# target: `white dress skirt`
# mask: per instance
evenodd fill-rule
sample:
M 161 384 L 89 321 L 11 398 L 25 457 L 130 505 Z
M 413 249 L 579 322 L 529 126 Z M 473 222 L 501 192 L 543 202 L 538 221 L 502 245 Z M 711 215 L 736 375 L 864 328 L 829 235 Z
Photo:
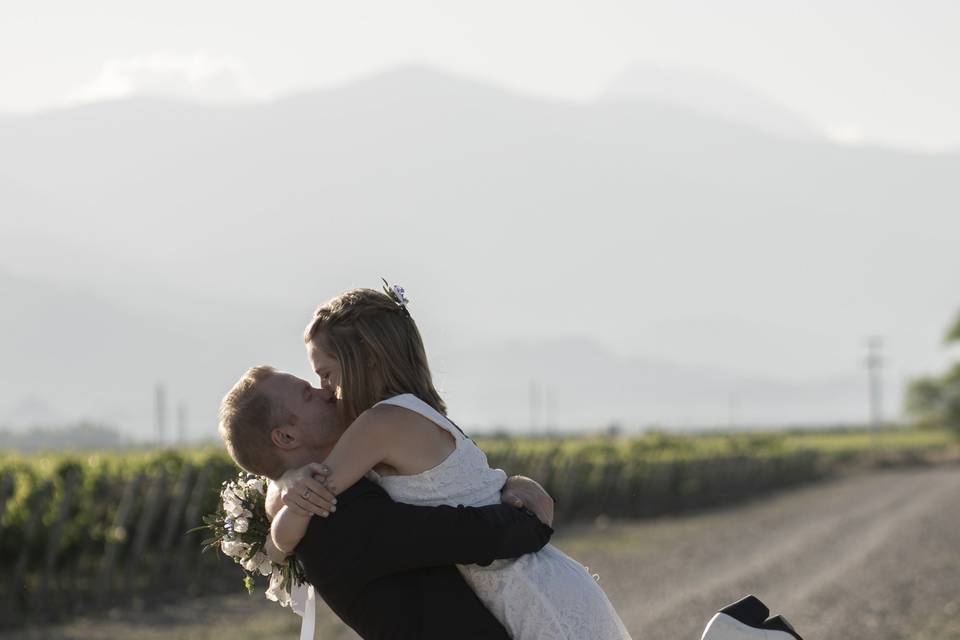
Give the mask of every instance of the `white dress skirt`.
M 604 592 L 584 566 L 551 545 L 547 545 L 540 551 L 509 560 L 498 560 L 486 567 L 475 565 L 458 565 L 459 570 L 480 599 L 515 640 L 630 640 L 629 634 Z M 424 506 L 450 505 L 483 506 L 501 503 L 500 493 L 507 476 L 502 470 L 490 468 L 485 454 L 448 419 L 413 394 L 402 394 L 379 403 L 399 406 L 423 415 L 451 434 L 456 442 L 455 450 L 439 465 L 420 474 L 403 476 L 380 476 L 371 472 L 369 477 L 380 485 L 395 501 Z

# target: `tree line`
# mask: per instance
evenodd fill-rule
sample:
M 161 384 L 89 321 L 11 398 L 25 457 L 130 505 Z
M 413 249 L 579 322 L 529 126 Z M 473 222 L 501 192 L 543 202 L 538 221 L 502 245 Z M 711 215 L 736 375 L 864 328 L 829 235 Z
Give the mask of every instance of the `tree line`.
M 945 372 L 938 376 L 921 377 L 911 382 L 907 392 L 906 405 L 908 413 L 915 417 L 921 426 L 947 427 L 960 438 L 960 359 Z M 944 337 L 946 347 L 960 344 L 960 313 Z

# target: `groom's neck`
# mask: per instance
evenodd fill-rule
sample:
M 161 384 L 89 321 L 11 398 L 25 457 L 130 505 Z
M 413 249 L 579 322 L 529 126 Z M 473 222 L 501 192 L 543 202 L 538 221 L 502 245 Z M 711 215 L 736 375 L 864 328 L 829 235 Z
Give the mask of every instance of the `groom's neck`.
M 293 452 L 287 454 L 285 466 L 287 470 L 298 468 L 311 463 L 320 463 L 324 461 L 333 449 L 333 445 L 321 447 L 311 448 L 300 448 Z

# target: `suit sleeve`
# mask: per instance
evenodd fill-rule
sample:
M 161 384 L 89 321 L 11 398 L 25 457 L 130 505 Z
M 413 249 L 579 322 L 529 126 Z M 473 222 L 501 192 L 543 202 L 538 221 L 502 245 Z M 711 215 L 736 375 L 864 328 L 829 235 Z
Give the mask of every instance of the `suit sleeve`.
M 386 503 L 380 511 L 381 525 L 371 546 L 378 550 L 374 554 L 389 573 L 413 568 L 457 564 L 490 564 L 494 559 L 513 558 L 540 550 L 549 540 L 554 531 L 527 511 L 512 506 L 500 504 L 483 507 L 416 506 L 395 502 L 386 497 Z
M 298 547 L 298 554 L 337 554 L 337 549 L 322 548 L 323 528 L 330 527 L 341 529 L 341 534 L 334 536 L 345 544 L 339 548 L 348 556 L 352 555 L 346 547 L 362 550 L 362 558 L 351 562 L 351 571 L 355 577 L 370 580 L 386 575 L 417 568 L 464 564 L 488 564 L 496 559 L 511 558 L 540 550 L 549 540 L 554 531 L 527 510 L 501 504 L 483 507 L 417 506 L 395 502 L 380 489 L 353 495 L 343 494 L 348 500 L 338 499 L 338 512 L 326 522 L 314 517 L 303 544 Z M 350 536 L 342 534 L 348 527 Z

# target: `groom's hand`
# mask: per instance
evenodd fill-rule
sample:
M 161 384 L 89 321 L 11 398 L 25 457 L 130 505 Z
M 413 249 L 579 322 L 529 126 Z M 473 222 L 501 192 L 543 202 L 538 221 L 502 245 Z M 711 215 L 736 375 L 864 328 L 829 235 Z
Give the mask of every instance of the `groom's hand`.
M 540 484 L 530 478 L 523 476 L 513 476 L 508 479 L 501 492 L 502 503 L 525 508 L 532 512 L 545 524 L 552 526 L 554 515 L 554 500 L 543 488 Z
M 324 478 L 330 473 L 326 466 L 318 463 L 310 463 L 302 467 L 286 471 L 276 482 L 281 491 L 281 498 L 284 504 L 302 515 L 318 515 L 326 518 L 331 512 L 336 511 L 336 497 L 323 483 Z

